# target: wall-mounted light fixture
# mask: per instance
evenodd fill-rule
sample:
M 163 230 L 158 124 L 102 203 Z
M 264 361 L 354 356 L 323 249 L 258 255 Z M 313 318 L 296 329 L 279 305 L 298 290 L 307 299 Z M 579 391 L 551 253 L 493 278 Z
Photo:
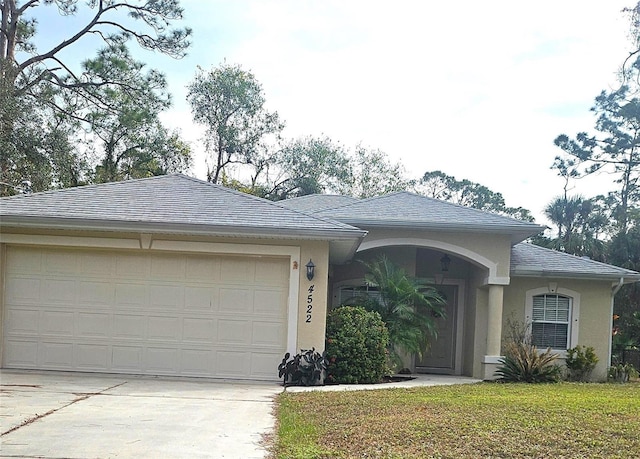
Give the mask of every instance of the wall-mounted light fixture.
M 311 259 L 310 259 L 308 263 L 306 265 L 306 271 L 307 279 L 311 281 L 314 277 L 315 271 L 315 264 L 313 263 Z
M 450 257 L 446 254 L 440 259 L 441 267 L 441 271 L 444 272 L 448 272 L 449 270 L 450 265 L 451 261 Z

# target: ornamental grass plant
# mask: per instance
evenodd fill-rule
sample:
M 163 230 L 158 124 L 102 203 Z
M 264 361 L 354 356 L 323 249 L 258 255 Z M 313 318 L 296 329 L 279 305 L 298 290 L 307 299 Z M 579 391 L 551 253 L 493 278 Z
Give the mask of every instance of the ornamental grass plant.
M 500 365 L 496 372 L 500 382 L 548 383 L 560 381 L 562 374 L 560 367 L 556 363 L 558 356 L 551 348 L 541 351 L 532 343 L 529 324 L 509 319 L 507 328 L 508 332 L 507 337 L 503 345 L 504 356 L 500 358 Z

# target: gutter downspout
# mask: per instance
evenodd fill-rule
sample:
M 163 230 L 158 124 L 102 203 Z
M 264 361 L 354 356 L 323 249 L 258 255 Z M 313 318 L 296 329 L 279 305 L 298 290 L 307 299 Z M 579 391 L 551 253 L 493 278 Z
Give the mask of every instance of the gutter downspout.
M 613 318 L 614 308 L 614 300 L 615 296 L 619 291 L 622 287 L 624 283 L 624 277 L 620 277 L 618 284 L 613 287 L 612 291 L 611 300 L 610 317 Z M 608 358 L 608 365 L 610 366 L 612 362 L 612 336 L 609 341 Z

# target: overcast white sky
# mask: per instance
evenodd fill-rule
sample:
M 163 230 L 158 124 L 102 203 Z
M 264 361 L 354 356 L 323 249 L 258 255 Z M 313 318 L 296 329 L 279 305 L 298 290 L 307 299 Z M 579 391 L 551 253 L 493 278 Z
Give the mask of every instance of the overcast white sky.
M 411 177 L 419 177 L 427 171 L 440 170 L 457 178 L 475 181 L 503 194 L 508 205 L 529 208 L 541 224 L 543 207 L 562 191 L 563 183 L 549 167 L 560 150 L 552 144 L 557 134 L 591 130 L 595 120 L 589 109 L 599 91 L 616 85 L 616 71 L 630 49 L 627 20 L 620 10 L 634 5 L 634 0 L 540 0 L 536 2 L 477 0 L 438 1 L 272 0 L 182 0 L 187 25 L 193 28 L 193 45 L 187 57 L 179 61 L 147 53 L 138 57 L 166 73 L 174 99 L 174 108 L 162 118 L 168 125 L 178 127 L 196 150 L 194 175 L 204 179 L 206 172 L 199 131 L 193 126 L 184 88 L 194 77 L 197 65 L 209 69 L 225 60 L 251 71 L 263 85 L 269 110 L 277 110 L 286 123 L 285 136 L 325 135 L 350 147 L 360 144 L 385 151 L 394 160 L 401 160 Z M 614 188 L 611 177 L 577 183 L 576 191 L 588 196 Z

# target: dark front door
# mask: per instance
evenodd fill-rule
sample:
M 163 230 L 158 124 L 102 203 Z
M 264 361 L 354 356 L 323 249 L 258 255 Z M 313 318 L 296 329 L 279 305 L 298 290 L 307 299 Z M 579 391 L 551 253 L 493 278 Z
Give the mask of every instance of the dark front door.
M 438 333 L 436 339 L 432 341 L 430 347 L 424 354 L 422 359 L 416 361 L 416 371 L 425 373 L 453 374 L 455 370 L 456 340 L 457 303 L 458 285 L 442 285 L 437 288 L 446 301 L 445 312 L 445 317 L 436 319 Z

